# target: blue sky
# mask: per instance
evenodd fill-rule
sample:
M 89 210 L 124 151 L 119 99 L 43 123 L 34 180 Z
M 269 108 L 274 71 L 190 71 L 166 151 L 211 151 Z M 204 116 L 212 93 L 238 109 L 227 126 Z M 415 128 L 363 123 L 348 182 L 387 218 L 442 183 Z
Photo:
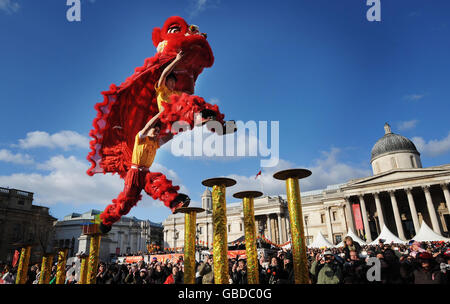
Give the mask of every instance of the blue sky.
M 118 194 L 123 184 L 118 178 L 107 176 L 88 177 L 84 173 L 87 168 L 87 138 L 95 113 L 93 105 L 102 99 L 100 93 L 112 83 L 119 84 L 156 51 L 150 38 L 153 27 L 161 27 L 168 16 L 179 15 L 206 32 L 215 56 L 215 66 L 204 71 L 197 81 L 196 94 L 217 103 L 228 120 L 280 121 L 280 163 L 278 167 L 264 170 L 262 179 L 255 181 L 254 176 L 260 169 L 260 159 L 256 157 L 230 159 L 174 157 L 168 150 L 159 150 L 154 170 L 160 170 L 182 186 L 197 205 L 204 189 L 201 185 L 202 179 L 218 176 L 230 176 L 238 179 L 238 186 L 230 189 L 229 194 L 242 189 L 261 189 L 261 182 L 267 194 L 284 194 L 284 185 L 271 179 L 271 172 L 288 167 L 309 167 L 314 175 L 301 183 L 302 190 L 311 190 L 371 174 L 370 151 L 376 140 L 384 134 L 383 124 L 388 121 L 395 132 L 413 139 L 421 153 L 424 166 L 448 164 L 450 155 L 449 90 L 450 74 L 450 26 L 448 16 L 450 5 L 448 1 L 382 1 L 381 22 L 367 22 L 365 1 L 226 1 L 212 0 L 156 1 L 82 0 L 81 22 L 67 22 L 65 1 L 0 0 L 0 104 L 2 111 L 0 142 L 0 185 L 35 192 L 35 204 L 49 206 L 52 214 L 59 219 L 70 212 L 83 212 L 92 208 L 101 209 Z M 155 221 L 163 221 L 170 211 L 161 204 L 146 198 L 130 214 Z

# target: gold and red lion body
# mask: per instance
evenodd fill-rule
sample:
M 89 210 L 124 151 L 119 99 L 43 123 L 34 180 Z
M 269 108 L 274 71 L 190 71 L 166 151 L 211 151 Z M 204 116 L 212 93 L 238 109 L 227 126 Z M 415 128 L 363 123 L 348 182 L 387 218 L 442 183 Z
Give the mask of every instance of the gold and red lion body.
M 153 57 L 145 59 L 144 65 L 135 69 L 135 73 L 119 86 L 112 84 L 109 91 L 102 92 L 104 101 L 96 104 L 97 116 L 93 122 L 94 129 L 89 133 L 92 138 L 90 145 L 91 151 L 86 158 L 92 163 L 86 174 L 91 175 L 98 173 L 117 173 L 124 179 L 131 167 L 131 159 L 135 137 L 150 119 L 159 112 L 156 99 L 155 87 L 164 69 L 176 56 L 182 50 L 183 58 L 176 66 L 173 71 L 177 79 L 174 90 L 185 92 L 180 96 L 173 94 L 171 98 L 171 103 L 165 105 L 165 109 L 160 116 L 162 126 L 161 137 L 172 131 L 172 125 L 178 121 L 184 121 L 194 128 L 194 114 L 206 110 L 214 111 L 216 120 L 223 124 L 224 115 L 220 113 L 218 107 L 205 102 L 203 98 L 193 95 L 197 78 L 204 68 L 211 67 L 214 61 L 213 53 L 206 39 L 206 35 L 199 32 L 197 26 L 189 26 L 183 18 L 174 16 L 167 19 L 162 28 L 154 28 L 152 36 L 153 43 L 157 48 L 157 52 Z M 166 206 L 170 207 L 170 202 L 177 196 L 178 186 L 172 186 L 171 182 L 163 174 L 150 172 L 142 183 L 142 188 L 153 198 L 162 200 Z M 111 225 L 130 210 L 141 198 L 139 190 L 130 197 L 126 197 L 123 192 L 106 208 L 101 217 L 104 224 Z

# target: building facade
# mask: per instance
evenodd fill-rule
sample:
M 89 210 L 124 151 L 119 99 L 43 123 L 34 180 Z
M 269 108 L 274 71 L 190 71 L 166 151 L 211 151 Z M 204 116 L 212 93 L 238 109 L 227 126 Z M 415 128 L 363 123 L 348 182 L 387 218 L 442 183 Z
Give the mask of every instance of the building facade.
M 123 216 L 120 221 L 114 224 L 111 230 L 107 235 L 102 237 L 100 249 L 100 259 L 104 261 L 109 261 L 116 256 L 128 254 L 134 254 L 140 252 L 145 253 L 147 250 L 147 245 L 153 245 L 162 246 L 163 238 L 163 228 L 160 223 L 156 223 L 146 220 L 141 220 L 134 217 L 129 217 Z M 79 253 L 89 253 L 90 237 L 82 234 L 83 225 L 87 224 L 94 220 L 95 216 L 101 213 L 99 210 L 91 210 L 83 214 L 73 213 L 64 217 L 63 220 L 54 222 L 55 230 L 55 238 L 54 240 L 55 246 L 69 248 L 69 256 L 73 256 Z
M 0 188 L 0 261 L 11 262 L 15 250 L 21 248 L 16 244 L 27 243 L 32 243 L 36 245 L 32 248 L 30 262 L 38 262 L 40 259 L 44 250 L 49 251 L 51 246 L 53 233 L 53 223 L 56 219 L 49 214 L 49 208 L 40 206 L 33 205 L 33 193 L 16 189 Z
M 385 124 L 385 135 L 377 141 L 372 150 L 371 161 L 373 176 L 355 179 L 342 184 L 328 186 L 324 189 L 301 193 L 302 207 L 307 244 L 311 244 L 319 231 L 331 242 L 339 244 L 350 229 L 368 241 L 374 240 L 381 231 L 383 225 L 403 240 L 411 239 L 419 230 L 423 220 L 437 233 L 448 237 L 450 226 L 450 195 L 449 191 L 450 175 L 450 164 L 432 167 L 423 168 L 419 152 L 411 141 L 405 137 L 393 133 L 389 125 Z M 255 216 L 258 235 L 263 235 L 274 243 L 282 244 L 290 240 L 289 219 L 285 194 L 274 197 L 268 196 L 255 199 Z M 202 206 L 206 211 L 197 215 L 197 238 L 211 247 L 213 237 L 212 226 L 212 196 L 210 190 L 206 189 L 202 196 Z M 184 214 L 171 215 L 163 222 L 164 230 L 164 247 L 175 248 L 184 246 Z M 242 207 L 240 202 L 227 204 L 228 243 L 244 236 Z

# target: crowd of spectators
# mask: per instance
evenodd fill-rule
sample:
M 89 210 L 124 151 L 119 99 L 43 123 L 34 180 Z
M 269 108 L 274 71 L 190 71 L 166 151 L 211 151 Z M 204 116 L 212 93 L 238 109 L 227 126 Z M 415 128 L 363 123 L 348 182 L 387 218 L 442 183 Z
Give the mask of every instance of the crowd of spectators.
M 367 245 L 361 245 L 353 241 L 350 237 L 346 237 L 344 247 L 336 248 L 309 248 L 307 254 L 310 283 L 315 284 L 450 284 L 450 243 L 438 242 L 411 242 L 407 245 L 393 244 L 386 244 L 381 241 L 377 246 Z M 184 272 L 183 256 L 176 259 L 160 262 L 155 258 L 148 262 L 141 261 L 132 264 L 120 263 L 99 263 L 96 284 L 182 284 Z M 273 250 L 271 256 L 259 257 L 259 280 L 261 284 L 294 284 L 293 260 L 291 252 L 287 250 Z M 229 284 L 248 284 L 246 259 L 237 257 L 229 260 Z M 202 261 L 196 262 L 196 284 L 214 284 L 214 273 L 213 256 L 208 255 Z M 0 284 L 15 284 L 17 268 L 6 265 L 0 263 L 1 271 Z M 30 267 L 26 284 L 38 284 L 40 275 L 40 265 L 36 264 Z M 77 284 L 77 277 L 74 263 L 66 267 L 66 284 Z M 54 284 L 56 275 L 56 265 L 52 266 L 50 284 Z M 368 263 L 374 260 L 378 263 Z

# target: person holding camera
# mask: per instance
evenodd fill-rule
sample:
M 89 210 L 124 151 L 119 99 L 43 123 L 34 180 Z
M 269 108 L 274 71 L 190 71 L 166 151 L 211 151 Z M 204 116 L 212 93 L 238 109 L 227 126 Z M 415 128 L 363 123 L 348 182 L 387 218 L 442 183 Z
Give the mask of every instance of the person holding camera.
M 213 262 L 213 256 L 211 255 L 206 259 L 205 263 L 201 264 L 199 267 L 199 275 L 202 276 L 202 284 L 213 284 L 214 282 Z
M 317 279 L 317 284 L 338 284 L 342 282 L 342 271 L 341 267 L 337 261 L 336 263 L 334 256 L 330 250 L 326 250 L 321 254 L 316 255 L 316 259 L 313 263 L 310 271 L 313 276 Z

